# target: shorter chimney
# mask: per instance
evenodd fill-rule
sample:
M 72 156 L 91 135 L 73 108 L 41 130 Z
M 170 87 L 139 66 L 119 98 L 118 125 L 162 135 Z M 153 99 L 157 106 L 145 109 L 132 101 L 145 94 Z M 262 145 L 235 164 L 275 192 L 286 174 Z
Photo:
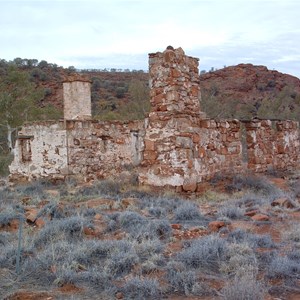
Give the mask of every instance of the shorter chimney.
M 91 119 L 91 82 L 88 80 L 80 78 L 81 79 L 75 78 L 68 78 L 63 84 L 63 89 L 64 111 L 64 120 L 86 120 Z

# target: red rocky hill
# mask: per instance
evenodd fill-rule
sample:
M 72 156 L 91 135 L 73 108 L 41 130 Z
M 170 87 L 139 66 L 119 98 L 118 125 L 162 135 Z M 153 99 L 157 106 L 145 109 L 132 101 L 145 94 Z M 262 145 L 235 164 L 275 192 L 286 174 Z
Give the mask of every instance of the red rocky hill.
M 251 64 L 240 64 L 236 66 L 232 66 L 212 72 L 201 74 L 200 79 L 202 98 L 203 103 L 202 108 L 208 112 L 212 116 L 230 117 L 236 114 L 240 117 L 247 117 L 257 115 L 264 118 L 264 113 L 273 110 L 278 112 L 278 114 L 273 113 L 275 118 L 283 114 L 283 117 L 288 117 L 290 112 L 290 118 L 295 116 L 296 112 L 299 108 L 300 86 L 300 80 L 296 77 L 273 70 L 269 70 L 263 66 L 255 66 Z

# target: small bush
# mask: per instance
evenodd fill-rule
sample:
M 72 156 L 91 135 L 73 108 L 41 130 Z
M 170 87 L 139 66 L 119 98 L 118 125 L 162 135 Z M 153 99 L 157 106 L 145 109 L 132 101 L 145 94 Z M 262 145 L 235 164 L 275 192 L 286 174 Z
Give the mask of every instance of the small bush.
M 251 247 L 252 246 L 254 248 L 272 248 L 276 247 L 276 246 L 272 239 L 270 235 L 269 235 L 250 234 L 249 233 L 248 241 Z
M 227 251 L 226 256 L 227 256 L 226 261 L 222 262 L 220 270 L 224 273 L 229 274 L 238 274 L 243 275 L 241 273 L 247 273 L 251 275 L 255 275 L 258 270 L 258 263 L 254 251 L 246 244 L 230 244 Z
M 73 216 L 68 218 L 55 220 L 47 223 L 40 231 L 37 236 L 34 240 L 34 246 L 37 247 L 44 245 L 46 243 L 52 242 L 57 239 L 66 238 L 67 240 L 78 239 L 82 238 L 83 230 L 84 227 L 90 227 L 91 225 L 87 220 L 82 217 L 78 216 Z
M 141 261 L 145 261 L 146 260 L 150 257 L 155 254 L 159 254 L 163 251 L 164 247 L 160 240 L 156 239 L 141 239 L 143 240 L 136 241 L 132 243 L 132 245 L 134 248 Z
M 1 246 L 5 246 L 7 245 L 10 240 L 11 242 L 12 236 L 13 235 L 7 232 L 0 232 L 0 248 Z
M 183 221 L 190 221 L 203 220 L 204 218 L 205 217 L 201 214 L 197 205 L 187 202 L 185 203 L 184 203 L 177 208 L 174 213 L 174 220 L 178 222 Z
M 152 207 L 148 209 L 149 214 L 154 217 L 159 218 L 165 217 L 167 213 L 165 208 L 159 207 Z
M 241 229 L 237 229 L 229 233 L 227 240 L 230 242 L 239 243 L 244 243 L 249 245 L 250 247 L 255 248 L 272 248 L 276 247 L 276 246 L 272 239 L 270 235 L 265 235 L 253 234 L 245 231 Z
M 170 224 L 169 221 L 165 220 L 150 220 L 145 226 L 141 228 L 138 235 L 134 235 L 138 238 L 147 239 L 155 239 L 159 238 L 161 239 L 165 239 L 169 238 L 172 234 L 172 229 Z
M 138 257 L 134 251 L 124 253 L 122 252 L 112 254 L 109 260 L 106 261 L 107 270 L 109 270 L 109 273 L 113 275 L 115 278 L 126 275 L 132 270 L 135 264 L 139 261 Z
M 6 246 L 6 247 L 0 251 L 0 267 L 3 268 L 7 268 L 11 269 L 14 268 L 16 262 L 17 248 L 15 245 L 11 244 L 7 245 Z
M 267 276 L 270 278 L 283 278 L 285 279 L 300 278 L 300 265 L 298 261 L 290 258 L 286 256 L 283 257 L 277 256 L 271 262 L 268 268 L 267 272 Z
M 292 242 L 299 243 L 300 245 L 300 228 L 299 224 L 292 224 L 289 229 L 284 232 L 283 237 L 286 241 L 290 241 Z
M 135 212 L 127 211 L 120 213 L 118 217 L 118 221 L 121 228 L 133 236 L 139 236 L 145 227 L 147 225 L 148 221 L 146 218 Z
M 148 279 L 136 277 L 135 277 L 128 281 L 127 281 L 122 290 L 126 299 L 135 299 L 139 300 L 146 299 L 159 299 L 160 293 L 160 288 L 157 280 L 153 279 Z
M 287 257 L 292 260 L 294 261 L 298 261 L 300 264 L 300 250 L 298 249 L 294 249 L 292 250 L 287 253 Z
M 221 207 L 219 211 L 218 210 L 218 214 L 220 217 L 224 217 L 235 220 L 238 219 L 243 218 L 244 216 L 245 211 L 239 207 L 232 205 L 227 205 L 229 206 L 225 206 Z
M 151 254 L 141 265 L 142 274 L 150 274 L 158 270 L 165 265 L 165 258 L 160 254 Z
M 3 155 L 5 154 L 1 154 L 0 157 L 0 177 L 4 177 L 9 175 L 9 165 L 12 163 L 13 159 L 13 155 L 9 154 Z
M 247 175 L 238 175 L 233 178 L 233 183 L 229 185 L 228 184 L 227 189 L 235 191 L 237 190 L 240 191 L 244 189 L 249 189 L 255 192 L 261 193 L 267 195 L 272 195 L 276 196 L 280 192 L 278 188 L 269 182 L 266 178 L 261 176 Z
M 192 241 L 189 247 L 181 251 L 178 255 L 178 259 L 184 263 L 186 267 L 191 267 L 191 268 L 214 272 L 219 272 L 220 265 L 226 258 L 226 254 L 228 250 L 228 245 L 226 241 L 218 236 L 210 235 L 197 240 Z
M 66 209 L 63 209 L 58 203 L 54 202 L 49 202 L 49 203 L 42 207 L 38 213 L 37 216 L 37 218 L 45 216 L 49 216 L 52 219 L 62 219 L 66 217 L 66 215 L 70 213 L 70 210 Z
M 98 292 L 106 291 L 108 295 L 114 295 L 117 291 L 116 287 L 112 284 L 112 276 L 105 271 L 104 271 L 102 267 L 98 267 L 94 266 L 93 267 L 88 269 L 87 271 L 79 272 L 78 271 L 76 281 L 79 283 L 83 283 L 86 285 L 90 286 Z
M 265 291 L 263 284 L 260 282 L 255 280 L 255 278 L 246 276 L 244 277 L 235 277 L 233 281 L 231 282 L 221 290 L 222 298 L 222 299 L 227 300 L 262 300 L 264 299 Z
M 97 182 L 90 187 L 86 187 L 79 189 L 78 194 L 84 196 L 105 196 L 118 197 L 122 192 L 122 183 L 118 181 L 108 180 L 105 180 Z
M 38 200 L 46 199 L 48 196 L 46 192 L 45 191 L 46 188 L 52 186 L 51 182 L 46 180 L 40 179 L 41 180 L 36 180 L 29 183 L 25 185 L 21 185 L 16 188 L 16 190 L 24 196 L 25 195 L 30 197 L 34 197 L 38 198 Z
M 0 227 L 3 226 L 9 225 L 11 221 L 16 219 L 21 220 L 24 218 L 22 212 L 19 211 L 10 206 L 9 205 L 6 209 L 0 212 Z
M 170 286 L 170 290 L 185 294 L 186 296 L 191 294 L 194 286 L 197 281 L 197 277 L 195 271 L 190 271 L 186 270 L 184 265 L 182 263 L 178 262 L 170 262 L 167 267 L 167 273 L 166 278 Z

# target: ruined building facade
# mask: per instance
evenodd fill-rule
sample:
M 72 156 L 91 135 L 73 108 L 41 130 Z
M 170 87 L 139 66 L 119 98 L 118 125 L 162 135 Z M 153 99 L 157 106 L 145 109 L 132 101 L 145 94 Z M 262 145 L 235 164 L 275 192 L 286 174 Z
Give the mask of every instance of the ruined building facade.
M 299 137 L 299 123 L 288 120 L 282 121 L 260 120 L 255 119 L 247 121 L 231 120 L 215 120 L 207 118 L 201 110 L 198 64 L 198 59 L 187 56 L 181 48 L 175 49 L 168 47 L 165 51 L 149 55 L 151 110 L 148 117 L 141 121 L 115 122 L 96 121 L 91 119 L 90 82 L 79 79 L 70 80 L 63 83 L 64 99 L 64 120 L 32 123 L 24 125 L 18 135 L 14 160 L 10 167 L 11 180 L 25 178 L 30 180 L 39 177 L 62 178 L 73 175 L 79 175 L 86 180 L 99 179 L 116 176 L 134 167 L 138 169 L 140 183 L 158 186 L 167 185 L 182 188 L 188 191 L 196 191 L 198 183 L 220 172 L 238 173 L 249 169 L 255 172 L 263 172 L 269 169 L 296 169 L 299 165 L 300 146 Z

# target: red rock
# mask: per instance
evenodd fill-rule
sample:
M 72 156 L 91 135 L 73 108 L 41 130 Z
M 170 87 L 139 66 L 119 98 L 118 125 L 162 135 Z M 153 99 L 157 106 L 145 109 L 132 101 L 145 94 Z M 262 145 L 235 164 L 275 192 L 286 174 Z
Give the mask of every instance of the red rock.
M 184 191 L 189 192 L 195 192 L 197 189 L 197 182 L 194 180 L 186 180 L 186 183 L 185 181 L 182 187 Z
M 225 222 L 223 221 L 213 221 L 209 223 L 208 226 L 208 227 L 211 231 L 216 232 L 221 228 L 225 226 Z
M 245 214 L 243 215 L 251 217 L 259 213 L 259 210 L 252 210 L 245 212 Z
M 119 292 L 117 292 L 115 296 L 116 296 L 117 299 L 123 299 L 124 297 L 123 293 Z
M 94 219 L 97 220 L 103 220 L 103 218 L 101 214 L 97 213 L 96 215 L 95 213 Z
M 46 223 L 44 219 L 42 218 L 37 218 L 35 221 L 36 226 L 39 228 L 40 228 L 44 227 L 45 223 Z
M 269 216 L 268 216 L 264 214 L 259 213 L 251 217 L 252 220 L 257 221 L 267 221 L 269 220 Z
M 14 220 L 10 220 L 9 224 L 9 228 L 14 231 L 18 229 L 19 227 L 20 221 L 17 219 L 12 219 Z
M 145 145 L 145 150 L 154 151 L 156 147 L 155 146 L 155 141 L 150 140 L 146 140 L 144 141 Z
M 125 198 L 121 200 L 121 206 L 123 209 L 127 209 L 130 206 L 134 206 L 139 200 L 136 198 Z
M 173 224 L 170 226 L 174 229 L 179 230 L 182 228 L 182 225 L 180 224 Z
M 26 209 L 25 207 L 26 212 L 25 214 L 26 220 L 32 222 L 32 223 L 35 222 L 36 218 L 37 218 L 38 210 L 35 208 L 30 208 Z
M 88 236 L 94 236 L 95 234 L 95 230 L 91 228 L 87 227 L 84 227 L 83 230 L 84 234 Z
M 295 206 L 291 201 L 290 199 L 283 197 L 281 198 L 279 198 L 275 200 L 270 204 L 273 206 L 278 206 L 293 209 L 291 208 L 295 208 Z

